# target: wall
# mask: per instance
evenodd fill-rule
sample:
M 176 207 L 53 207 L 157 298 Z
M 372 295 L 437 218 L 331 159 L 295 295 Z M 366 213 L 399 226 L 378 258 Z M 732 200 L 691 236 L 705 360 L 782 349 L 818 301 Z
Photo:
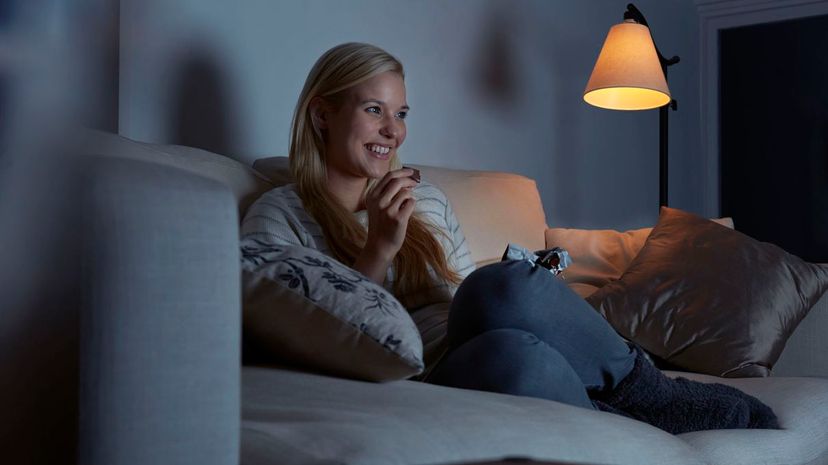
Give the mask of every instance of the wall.
M 537 1 L 329 1 L 277 2 L 258 0 L 231 3 L 217 0 L 121 0 L 119 129 L 122 134 L 140 140 L 202 146 L 249 163 L 259 157 L 286 154 L 291 113 L 305 77 L 316 58 L 329 47 L 349 40 L 375 43 L 399 57 L 406 66 L 410 112 L 408 138 L 401 152 L 407 162 L 462 168 L 511 171 L 537 179 L 550 226 L 628 228 L 655 223 L 658 203 L 658 111 L 626 113 L 599 109 L 586 105 L 580 97 L 610 25 L 620 22 L 626 0 L 594 0 L 587 2 Z M 698 144 L 698 27 L 695 7 L 690 0 L 636 2 L 652 26 L 655 39 L 665 55 L 681 55 L 682 62 L 671 68 L 670 86 L 680 110 L 671 114 L 671 205 L 695 211 L 700 210 Z

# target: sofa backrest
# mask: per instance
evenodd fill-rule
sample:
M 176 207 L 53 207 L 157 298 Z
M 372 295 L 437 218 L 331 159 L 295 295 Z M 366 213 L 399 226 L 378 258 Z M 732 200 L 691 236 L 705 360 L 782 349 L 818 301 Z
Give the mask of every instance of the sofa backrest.
M 464 232 L 472 255 L 478 266 L 500 260 L 507 244 L 511 242 L 533 250 L 544 249 L 544 232 L 546 225 L 545 216 L 535 181 L 519 175 L 499 172 L 460 170 L 418 165 L 409 165 L 420 169 L 423 179 L 439 187 L 448 197 Z M 271 157 L 258 160 L 254 163 L 254 169 L 268 178 L 275 186 L 292 182 L 288 169 L 288 157 Z
M 444 191 L 450 200 L 466 237 L 471 253 L 478 266 L 499 260 L 508 243 L 512 242 L 533 250 L 544 249 L 545 216 L 535 182 L 528 178 L 510 173 L 483 171 L 459 170 L 419 165 L 411 165 L 421 170 L 422 177 Z M 148 161 L 178 168 L 222 182 L 231 189 L 237 200 L 241 218 L 251 203 L 269 189 L 291 182 L 287 157 L 271 157 L 257 160 L 252 168 L 231 158 L 193 147 L 138 142 L 119 135 L 89 130 L 84 148 L 89 154 L 121 157 Z
M 119 135 L 98 131 L 89 130 L 83 144 L 83 150 L 90 155 L 100 155 L 142 160 L 174 167 L 218 181 L 230 188 L 237 200 L 241 217 L 249 206 L 263 193 L 275 187 L 267 179 L 250 167 L 231 158 L 204 150 L 187 146 L 154 144 L 135 141 Z

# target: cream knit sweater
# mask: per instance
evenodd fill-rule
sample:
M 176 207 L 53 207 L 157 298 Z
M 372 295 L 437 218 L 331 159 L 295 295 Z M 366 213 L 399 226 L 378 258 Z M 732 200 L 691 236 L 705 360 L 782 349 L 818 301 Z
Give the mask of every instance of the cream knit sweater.
M 331 256 L 320 226 L 305 210 L 294 183 L 267 191 L 249 208 L 241 224 L 241 246 L 254 252 L 261 244 L 287 246 L 291 245 L 312 248 Z M 430 183 L 422 182 L 412 190 L 417 201 L 415 212 L 445 233 L 437 236 L 450 265 L 464 278 L 475 269 L 474 264 L 459 224 L 444 193 Z M 414 294 L 395 296 L 410 311 L 435 303 L 450 301 L 457 287 L 441 282 L 432 271 L 433 286 Z M 395 273 L 393 267 L 389 267 L 383 287 L 392 292 Z M 358 221 L 367 228 L 367 211 L 354 213 Z

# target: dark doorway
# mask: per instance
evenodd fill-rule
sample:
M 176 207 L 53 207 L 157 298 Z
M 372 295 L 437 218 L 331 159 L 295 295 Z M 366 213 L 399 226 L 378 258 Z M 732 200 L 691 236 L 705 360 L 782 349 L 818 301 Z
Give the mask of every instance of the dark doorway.
M 812 262 L 828 262 L 828 15 L 729 29 L 720 32 L 720 170 L 721 214 L 734 217 L 737 229 L 757 239 L 774 243 L 794 254 Z

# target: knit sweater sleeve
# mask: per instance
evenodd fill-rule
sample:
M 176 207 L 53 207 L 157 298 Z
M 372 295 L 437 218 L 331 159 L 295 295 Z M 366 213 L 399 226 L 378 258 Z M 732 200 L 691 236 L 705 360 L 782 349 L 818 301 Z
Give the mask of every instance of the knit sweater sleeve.
M 252 204 L 242 220 L 240 234 L 243 267 L 255 267 L 268 261 L 268 256 L 277 252 L 280 247 L 289 246 L 299 246 L 320 249 L 320 240 L 325 244 L 318 226 L 305 211 L 293 184 L 269 190 Z
M 414 195 L 417 200 L 415 213 L 436 230 L 435 237 L 441 246 L 450 267 L 456 271 L 464 278 L 474 270 L 474 264 L 459 223 L 445 194 L 435 186 L 426 182 L 422 183 L 414 188 Z M 432 286 L 404 295 L 397 295 L 398 299 L 411 311 L 433 303 L 450 302 L 458 286 L 438 280 L 436 274 L 431 270 L 433 281 Z
M 454 213 L 450 202 L 443 192 L 435 186 L 424 182 L 414 190 L 417 198 L 417 206 L 416 210 L 420 215 L 440 232 L 437 237 L 441 244 L 450 266 L 464 278 L 474 270 L 475 266 L 464 235 L 460 225 Z
M 331 255 L 320 227 L 305 210 L 294 185 L 287 185 L 269 191 L 260 197 L 248 210 L 241 225 L 242 266 L 249 269 L 268 262 L 271 255 L 278 253 L 280 248 L 286 246 L 301 246 L 315 249 L 327 255 Z M 413 192 L 417 200 L 416 213 L 437 230 L 436 238 L 444 251 L 449 265 L 464 279 L 475 267 L 459 223 L 445 194 L 433 185 L 423 181 Z M 414 295 L 397 295 L 403 305 L 410 309 L 437 302 L 450 301 L 457 286 L 435 280 L 431 288 L 420 290 Z M 390 269 L 384 286 L 391 291 L 395 277 L 394 270 Z
M 450 202 L 446 198 L 446 206 L 445 215 L 447 227 L 450 232 L 452 251 L 448 255 L 449 261 L 453 268 L 464 278 L 475 270 L 475 265 L 464 234 L 459 223 L 452 209 Z

